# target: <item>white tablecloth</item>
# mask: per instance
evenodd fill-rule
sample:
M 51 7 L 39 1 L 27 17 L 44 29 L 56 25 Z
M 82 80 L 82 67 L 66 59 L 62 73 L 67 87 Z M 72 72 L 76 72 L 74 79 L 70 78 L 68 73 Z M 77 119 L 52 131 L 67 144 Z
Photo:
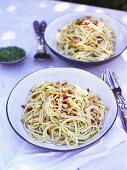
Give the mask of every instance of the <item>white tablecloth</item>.
M 34 20 L 46 20 L 48 24 L 51 21 L 55 18 L 62 15 L 73 11 L 78 12 L 89 10 L 95 11 L 100 13 L 105 13 L 114 17 L 127 26 L 127 13 L 125 12 L 88 6 L 57 1 L 30 0 L 24 1 L 26 0 L 19 1 L 15 0 L 11 0 L 7 1 L 1 0 L 0 3 L 0 40 L 8 38 L 13 38 L 17 41 L 20 40 L 24 41 L 30 45 L 31 51 L 30 55 L 23 61 L 15 64 L 9 65 L 0 64 L 0 120 L 0 169 L 5 170 L 6 165 L 9 165 L 19 152 L 22 152 L 23 145 L 28 145 L 21 138 L 17 136 L 11 128 L 7 120 L 5 107 L 7 98 L 11 90 L 18 81 L 26 75 L 33 71 L 47 67 L 52 66 L 58 66 L 75 67 L 83 69 L 88 71 L 98 76 L 100 76 L 104 69 L 109 68 L 113 69 L 118 74 L 119 78 L 124 94 L 125 98 L 127 98 L 127 77 L 126 79 L 127 71 L 127 51 L 124 51 L 124 53 L 112 61 L 108 63 L 94 66 L 78 66 L 70 64 L 65 61 L 60 59 L 52 53 L 52 58 L 48 60 L 44 61 L 37 61 L 32 57 L 36 51 L 36 39 L 33 28 L 32 24 Z M 104 157 L 100 157 L 97 159 L 93 159 L 90 164 L 81 165 L 80 170 L 88 169 L 86 170 L 113 170 L 111 169 L 120 170 L 127 170 L 127 142 L 122 142 L 121 144 L 115 147 Z M 40 170 L 36 165 L 34 170 Z M 28 167 L 25 169 L 30 170 Z M 20 170 L 21 168 L 17 169 Z M 64 168 L 67 169 L 67 167 Z

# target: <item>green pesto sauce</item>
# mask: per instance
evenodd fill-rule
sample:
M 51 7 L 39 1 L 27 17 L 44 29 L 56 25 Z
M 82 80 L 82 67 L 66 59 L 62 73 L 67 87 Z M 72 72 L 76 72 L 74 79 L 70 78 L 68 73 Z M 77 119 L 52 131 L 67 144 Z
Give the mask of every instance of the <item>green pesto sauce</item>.
M 4 47 L 0 48 L 0 62 L 12 62 L 22 59 L 24 56 L 25 58 L 26 52 L 24 51 L 25 50 L 16 46 L 7 46 L 9 47 Z

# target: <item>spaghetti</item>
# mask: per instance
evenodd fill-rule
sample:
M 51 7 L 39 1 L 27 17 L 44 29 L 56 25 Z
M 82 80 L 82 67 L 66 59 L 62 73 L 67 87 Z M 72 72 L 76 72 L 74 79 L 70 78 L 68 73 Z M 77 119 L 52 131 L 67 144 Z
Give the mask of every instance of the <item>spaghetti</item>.
M 90 61 L 94 62 L 95 61 L 99 61 L 104 60 L 109 58 L 115 54 L 115 38 L 113 32 L 110 27 L 105 24 L 102 20 L 96 20 L 89 16 L 87 16 L 76 20 L 70 23 L 66 26 L 61 29 L 60 30 L 58 37 L 58 41 L 57 43 L 61 53 L 73 59 L 83 61 L 89 62 Z
M 98 97 L 88 90 L 84 90 L 77 86 L 69 83 L 65 81 L 59 82 L 51 82 L 45 81 L 44 83 L 40 84 L 32 89 L 28 97 L 27 102 L 24 109 L 24 115 L 22 121 L 25 129 L 31 138 L 39 142 L 45 142 L 52 143 L 57 145 L 61 145 L 65 144 L 69 147 L 76 147 L 81 144 L 89 140 L 94 136 L 99 133 L 108 110 L 103 101 Z

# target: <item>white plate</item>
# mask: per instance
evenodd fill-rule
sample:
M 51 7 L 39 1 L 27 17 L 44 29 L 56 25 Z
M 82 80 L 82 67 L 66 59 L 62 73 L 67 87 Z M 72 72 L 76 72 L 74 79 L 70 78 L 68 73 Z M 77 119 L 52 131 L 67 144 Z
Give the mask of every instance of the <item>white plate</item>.
M 121 54 L 125 49 L 127 46 L 127 30 L 120 22 L 113 18 L 105 14 L 101 14 L 89 11 L 89 12 L 74 13 L 70 13 L 57 18 L 50 23 L 48 25 L 45 31 L 44 37 L 47 44 L 52 51 L 60 57 L 62 57 L 62 58 L 72 62 L 76 62 L 77 61 L 82 63 L 91 64 L 101 63 L 112 60 L 113 59 L 117 56 Z M 63 28 L 65 26 L 69 23 L 76 20 L 77 19 L 82 17 L 84 16 L 91 16 L 96 19 L 103 19 L 103 21 L 105 24 L 110 26 L 114 33 L 116 41 L 115 48 L 115 55 L 111 57 L 108 59 L 100 61 L 92 62 L 79 61 L 79 60 L 72 59 L 69 57 L 65 55 L 61 52 L 59 50 L 57 46 L 59 29 Z
M 62 67 L 64 68 L 48 68 L 34 72 L 28 75 L 20 81 L 19 82 L 14 88 L 10 94 L 8 98 L 7 105 L 6 104 L 7 115 L 9 122 L 11 126 L 18 135 L 30 143 L 44 148 L 58 150 L 70 150 L 88 146 L 100 139 L 102 137 L 106 134 L 113 124 L 115 120 L 117 113 L 117 108 L 116 101 L 113 94 L 111 90 L 106 83 L 96 76 L 88 72 L 79 69 L 71 68 L 66 68 Z M 65 80 L 71 83 L 73 83 L 79 86 L 84 89 L 88 88 L 101 98 L 108 107 L 109 111 L 106 118 L 104 122 L 103 129 L 102 127 L 101 132 L 89 141 L 84 144 L 81 145 L 76 148 L 70 148 L 66 146 L 57 146 L 53 144 L 43 143 L 36 142 L 29 137 L 26 131 L 25 131 L 21 122 L 21 120 L 23 116 L 23 110 L 20 106 L 25 104 L 27 97 L 27 95 L 32 87 L 47 80 L 48 81 L 60 81 Z

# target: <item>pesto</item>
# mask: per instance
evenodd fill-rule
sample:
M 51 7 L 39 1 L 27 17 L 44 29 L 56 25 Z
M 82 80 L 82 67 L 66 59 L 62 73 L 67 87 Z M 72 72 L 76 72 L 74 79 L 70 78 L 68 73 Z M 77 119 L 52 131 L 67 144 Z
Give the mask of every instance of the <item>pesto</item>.
M 9 47 L 4 47 L 0 48 L 0 62 L 14 62 L 19 60 L 23 58 L 24 56 L 25 58 L 26 52 L 24 51 L 25 50 L 16 46 L 7 46 Z

